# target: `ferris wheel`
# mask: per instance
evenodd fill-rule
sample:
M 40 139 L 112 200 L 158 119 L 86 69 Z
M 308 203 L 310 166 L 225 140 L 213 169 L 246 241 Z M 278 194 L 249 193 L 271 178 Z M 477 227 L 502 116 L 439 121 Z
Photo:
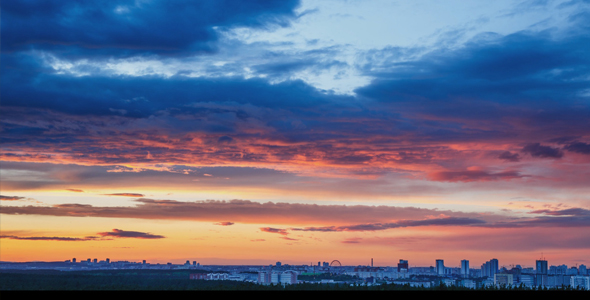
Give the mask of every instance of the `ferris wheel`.
M 342 266 L 340 262 L 338 260 L 334 260 L 330 263 L 330 267 L 337 266 L 341 267 Z

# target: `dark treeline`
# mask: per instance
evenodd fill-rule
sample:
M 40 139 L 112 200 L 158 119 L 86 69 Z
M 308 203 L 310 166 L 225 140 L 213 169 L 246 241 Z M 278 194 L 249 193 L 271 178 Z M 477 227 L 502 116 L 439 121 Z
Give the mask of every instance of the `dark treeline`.
M 67 272 L 51 270 L 1 270 L 0 275 L 0 290 L 4 291 L 15 290 L 142 290 L 239 290 L 267 290 L 271 291 L 286 290 L 322 290 L 326 291 L 333 290 L 351 290 L 383 291 L 404 290 L 409 291 L 413 290 L 420 291 L 429 290 L 470 291 L 470 289 L 459 287 L 450 287 L 442 285 L 430 288 L 411 287 L 407 285 L 384 284 L 377 286 L 370 286 L 352 285 L 343 283 L 325 284 L 307 283 L 283 286 L 279 285 L 260 285 L 246 282 L 230 281 L 189 280 L 189 274 L 199 272 L 194 270 L 111 270 L 73 271 Z M 522 287 L 491 287 L 481 290 L 532 290 Z M 571 288 L 564 287 L 557 290 L 576 290 Z

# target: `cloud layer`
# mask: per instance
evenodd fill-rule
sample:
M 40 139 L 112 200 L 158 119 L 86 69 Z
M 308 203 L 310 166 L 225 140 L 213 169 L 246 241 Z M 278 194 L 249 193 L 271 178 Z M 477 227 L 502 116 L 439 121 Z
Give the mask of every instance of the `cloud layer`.
M 461 21 L 459 26 L 441 28 L 425 39 L 436 42 L 405 45 L 339 43 L 343 30 L 350 36 L 363 31 L 362 40 L 384 40 L 378 28 L 358 16 L 374 4 L 337 3 L 328 14 L 299 1 L 139 1 L 61 2 L 27 0 L 2 4 L 2 21 L 0 150 L 2 190 L 0 213 L 19 218 L 39 216 L 202 221 L 234 230 L 239 223 L 256 224 L 261 233 L 292 241 L 295 234 L 344 236 L 344 246 L 376 243 L 369 234 L 427 229 L 457 232 L 454 244 L 479 247 L 460 240 L 460 230 L 494 231 L 493 240 L 500 241 L 497 231 L 515 232 L 507 241 L 544 230 L 558 236 L 558 228 L 578 232 L 588 229 L 590 202 L 590 51 L 590 5 L 585 1 L 512 3 L 499 14 Z M 115 229 L 88 238 L 4 235 L 6 239 L 66 241 L 118 238 L 162 239 L 163 235 Z M 341 18 L 358 27 L 337 28 L 329 39 L 320 39 L 305 26 L 318 23 L 314 15 L 324 23 Z M 147 199 L 145 195 L 166 195 L 176 191 L 200 193 L 197 199 L 253 199 L 224 201 L 186 201 Z M 520 30 L 493 25 L 500 20 L 529 22 L 531 9 L 548 18 Z M 31 195 L 47 204 L 22 205 Z M 353 205 L 325 205 L 333 199 L 357 203 Z M 519 209 L 501 211 L 515 197 Z M 538 249 L 540 242 L 530 247 L 516 242 L 520 249 Z M 574 238 L 555 236 L 556 241 L 571 242 Z M 108 204 L 93 202 L 101 196 Z

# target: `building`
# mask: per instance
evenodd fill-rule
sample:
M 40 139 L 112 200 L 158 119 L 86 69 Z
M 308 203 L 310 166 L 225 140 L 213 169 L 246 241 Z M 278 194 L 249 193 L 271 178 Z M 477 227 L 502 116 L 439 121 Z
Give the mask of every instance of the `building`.
M 467 288 L 474 289 L 476 288 L 476 282 L 470 279 L 464 279 L 460 281 L 460 286 Z
M 207 278 L 207 274 L 205 273 L 197 273 L 195 274 L 190 274 L 190 276 L 189 278 L 193 280 L 206 280 Z
M 498 273 L 499 267 L 499 263 L 497 259 L 494 259 L 490 260 L 490 271 L 493 272 L 489 275 L 492 276 L 495 274 Z
M 536 263 L 536 273 L 539 274 L 548 274 L 548 264 L 546 260 L 537 260 Z
M 397 268 L 398 272 L 402 272 L 403 269 L 406 273 L 408 271 L 409 267 L 408 260 L 406 260 L 400 259 Z
M 444 260 L 440 259 L 437 259 L 436 262 L 436 271 L 439 276 L 444 276 L 445 273 Z
M 582 288 L 588 291 L 590 291 L 590 277 L 588 276 L 571 276 L 570 279 L 570 286 L 573 288 Z
M 271 273 L 269 272 L 258 272 L 258 277 L 257 281 L 259 284 L 263 284 L 267 285 L 271 283 Z
M 282 272 L 280 275 L 280 283 L 284 285 L 289 284 L 297 284 L 297 272 L 290 270 L 289 270 Z
M 229 280 L 229 274 L 227 273 L 208 273 L 207 276 L 206 280 Z
M 468 278 L 469 276 L 469 261 L 467 260 L 462 260 L 461 263 L 461 276 L 465 278 Z
M 583 264 L 578 267 L 579 273 L 581 275 L 589 275 L 588 272 L 587 267 Z
M 513 274 L 505 273 L 498 273 L 494 274 L 494 284 L 497 286 L 508 286 L 513 284 Z
M 526 287 L 529 288 L 535 286 L 535 279 L 533 274 L 521 274 L 520 279 L 519 285 L 522 284 Z
M 487 263 L 482 264 L 481 269 L 482 277 L 492 277 L 493 279 L 494 274 L 498 273 L 499 267 L 498 269 L 499 264 L 497 259 L 492 259 L 492 260 L 485 262 Z

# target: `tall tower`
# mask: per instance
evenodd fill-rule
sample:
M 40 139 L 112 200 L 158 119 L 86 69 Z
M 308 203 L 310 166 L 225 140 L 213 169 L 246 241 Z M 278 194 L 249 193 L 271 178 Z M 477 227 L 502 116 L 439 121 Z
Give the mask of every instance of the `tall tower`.
M 536 260 L 536 273 L 539 274 L 548 274 L 548 263 L 546 260 L 542 259 L 540 260 Z
M 536 282 L 535 284 L 538 286 L 543 286 L 547 285 L 548 279 L 548 263 L 543 256 L 540 260 L 536 260 L 536 272 L 535 276 Z
M 491 259 L 490 262 L 490 276 L 494 277 L 494 274 L 498 273 L 499 269 L 499 264 L 498 259 Z
M 467 278 L 469 277 L 469 260 L 462 260 L 461 263 L 461 273 L 462 277 Z
M 436 269 L 437 273 L 439 276 L 443 276 L 445 273 L 444 260 L 440 259 L 437 259 L 436 262 Z

